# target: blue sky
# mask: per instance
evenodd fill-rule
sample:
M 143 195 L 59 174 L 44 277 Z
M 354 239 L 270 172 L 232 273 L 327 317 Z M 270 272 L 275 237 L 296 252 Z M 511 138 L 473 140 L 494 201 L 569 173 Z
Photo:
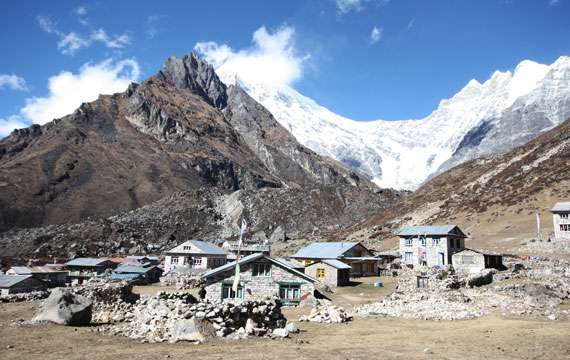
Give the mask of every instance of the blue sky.
M 80 2 L 76 1 L 6 1 L 0 16 L 0 37 L 3 50 L 0 59 L 0 136 L 12 127 L 45 122 L 69 112 L 83 101 L 92 101 L 97 93 L 121 91 L 131 80 L 142 80 L 156 72 L 168 56 L 188 53 L 199 43 L 210 42 L 209 55 L 253 57 L 268 64 L 262 64 L 258 77 L 291 86 L 337 113 L 357 120 L 421 118 L 434 110 L 441 99 L 452 96 L 472 78 L 484 81 L 496 70 L 510 70 L 524 58 L 550 64 L 560 56 L 570 54 L 570 0 L 425 1 L 387 0 L 324 0 L 320 1 L 204 1 L 197 2 L 113 1 Z

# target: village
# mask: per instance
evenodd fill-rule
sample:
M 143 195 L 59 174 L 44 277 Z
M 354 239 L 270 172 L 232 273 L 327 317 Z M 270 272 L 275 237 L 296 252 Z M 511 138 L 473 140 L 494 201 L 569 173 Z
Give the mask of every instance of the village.
M 237 341 L 250 338 L 295 339 L 299 345 L 321 326 L 363 321 L 387 321 L 391 319 L 462 320 L 497 316 L 505 320 L 522 319 L 564 324 L 570 319 L 570 267 L 567 261 L 535 256 L 517 256 L 468 247 L 469 237 L 457 225 L 409 226 L 398 230 L 399 248 L 392 251 L 374 251 L 357 242 L 312 242 L 287 255 L 273 256 L 271 242 L 255 243 L 246 239 L 212 241 L 188 240 L 161 254 L 118 257 L 78 258 L 41 264 L 36 261 L 10 266 L 0 277 L 0 308 L 5 313 L 8 306 L 26 306 L 33 313 L 24 318 L 12 319 L 8 326 L 13 328 L 32 329 L 62 325 L 84 328 L 98 336 L 125 337 L 145 343 L 209 343 L 220 339 Z M 554 231 L 552 238 L 536 240 L 554 244 L 570 241 L 570 203 L 557 203 L 552 209 Z M 9 350 L 15 346 L 5 336 L 2 344 Z M 422 353 L 431 355 L 432 347 L 426 347 Z M 248 233 L 243 224 L 240 235 Z

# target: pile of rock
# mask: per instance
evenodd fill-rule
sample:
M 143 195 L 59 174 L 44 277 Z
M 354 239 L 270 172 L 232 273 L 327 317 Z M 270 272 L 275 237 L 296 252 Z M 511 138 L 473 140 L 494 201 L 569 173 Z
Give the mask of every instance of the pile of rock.
M 282 315 L 279 302 L 271 301 L 246 301 L 238 303 L 219 303 L 201 302 L 188 293 L 173 293 L 169 294 L 162 292 L 153 297 L 143 297 L 133 305 L 124 322 L 100 329 L 115 335 L 119 335 L 147 342 L 176 342 L 181 341 L 202 342 L 213 337 L 223 337 L 244 338 L 250 335 L 280 337 L 288 336 L 288 332 L 281 330 L 286 324 L 286 320 Z
M 201 286 L 203 282 L 200 275 L 201 274 L 189 272 L 169 272 L 160 278 L 160 286 L 173 286 L 180 290 L 188 290 L 199 287 Z
M 319 300 L 316 305 L 311 311 L 309 315 L 304 315 L 300 317 L 300 321 L 305 321 L 323 323 L 341 323 L 350 321 L 353 319 L 352 315 L 347 312 L 341 307 L 334 305 L 328 301 L 324 300 Z
M 25 293 L 9 294 L 10 295 L 0 296 L 0 303 L 10 303 L 19 302 L 34 301 L 41 300 L 46 298 L 50 295 L 50 291 L 46 290 L 47 291 L 37 291 Z

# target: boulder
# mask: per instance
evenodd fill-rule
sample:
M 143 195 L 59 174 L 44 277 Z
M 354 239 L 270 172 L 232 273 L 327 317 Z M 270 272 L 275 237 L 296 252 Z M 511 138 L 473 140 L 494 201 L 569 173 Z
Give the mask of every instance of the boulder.
M 178 320 L 173 323 L 171 329 L 171 342 L 186 341 L 202 343 L 216 336 L 216 330 L 210 321 L 202 318 L 193 317 L 193 318 L 185 320 Z
M 278 329 L 274 329 L 271 336 L 274 338 L 285 338 L 289 337 L 289 331 L 285 328 L 276 328 Z
M 493 282 L 493 274 L 497 272 L 496 271 L 495 269 L 483 269 L 480 273 L 469 276 L 467 280 L 467 285 L 472 288 L 474 287 L 478 287 L 489 284 Z
M 275 242 L 286 241 L 287 239 L 286 234 L 282 227 L 280 226 L 278 226 L 273 232 L 271 236 L 270 237 L 270 242 Z
M 39 323 L 48 322 L 62 325 L 73 326 L 80 326 L 87 325 L 91 322 L 92 316 L 92 302 L 87 298 L 83 296 L 75 294 L 68 289 L 57 288 L 51 292 L 50 296 L 45 301 L 32 320 L 33 323 Z
M 299 331 L 299 330 L 296 324 L 292 322 L 288 322 L 285 328 L 289 333 L 298 333 Z

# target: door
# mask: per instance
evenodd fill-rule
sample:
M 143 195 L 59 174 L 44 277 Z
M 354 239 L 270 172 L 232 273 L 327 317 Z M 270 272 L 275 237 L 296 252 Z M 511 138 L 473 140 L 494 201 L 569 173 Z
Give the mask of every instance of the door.
M 439 252 L 438 255 L 438 264 L 441 265 L 445 265 L 445 254 L 443 252 Z

